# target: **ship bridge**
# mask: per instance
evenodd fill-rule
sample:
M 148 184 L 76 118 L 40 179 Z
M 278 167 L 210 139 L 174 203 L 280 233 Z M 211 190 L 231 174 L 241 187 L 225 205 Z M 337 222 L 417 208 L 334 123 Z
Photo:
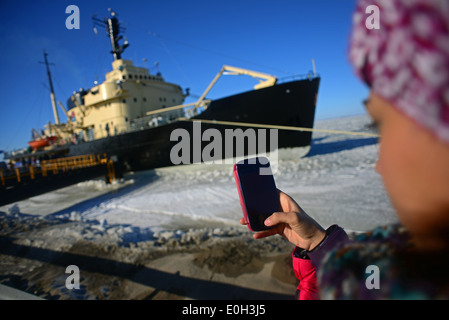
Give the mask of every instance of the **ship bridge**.
M 131 60 L 117 59 L 112 64 L 113 70 L 106 74 L 106 80 L 88 90 L 82 90 L 73 94 L 68 102 L 71 116 L 78 135 L 89 141 L 126 132 L 133 129 L 133 124 L 146 117 L 147 113 L 158 109 L 162 109 L 184 103 L 185 96 L 180 86 L 165 81 L 160 74 L 152 75 L 147 68 L 134 66 Z M 166 121 L 184 116 L 182 109 L 163 114 Z

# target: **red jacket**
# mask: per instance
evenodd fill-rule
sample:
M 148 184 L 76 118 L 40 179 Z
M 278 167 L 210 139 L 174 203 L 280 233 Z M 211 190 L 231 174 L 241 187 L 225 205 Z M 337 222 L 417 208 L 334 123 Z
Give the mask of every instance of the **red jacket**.
M 296 247 L 292 255 L 293 264 L 293 268 L 296 276 L 300 282 L 297 288 L 299 292 L 298 300 L 317 300 L 319 297 L 318 285 L 317 283 L 316 268 L 312 264 L 310 259 L 306 259 L 297 257 L 295 255 Z
M 348 241 L 348 237 L 345 231 L 340 226 L 334 225 L 327 229 L 326 236 L 320 244 L 311 251 L 307 251 L 295 246 L 292 256 L 294 273 L 300 282 L 297 288 L 299 291 L 299 300 L 315 300 L 319 299 L 319 291 L 316 267 L 320 266 L 325 254 L 334 249 L 339 245 Z

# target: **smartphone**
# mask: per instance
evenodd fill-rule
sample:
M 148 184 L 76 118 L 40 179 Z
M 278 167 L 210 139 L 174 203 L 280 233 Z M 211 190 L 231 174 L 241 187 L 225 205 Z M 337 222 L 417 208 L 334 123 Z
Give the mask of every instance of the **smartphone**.
M 234 174 L 244 218 L 247 225 L 250 230 L 255 232 L 260 231 L 267 230 L 271 228 L 264 225 L 264 222 L 271 214 L 280 210 L 279 196 L 272 173 L 270 164 L 268 159 L 264 157 L 255 157 L 257 158 L 246 159 L 239 162 L 234 165 Z

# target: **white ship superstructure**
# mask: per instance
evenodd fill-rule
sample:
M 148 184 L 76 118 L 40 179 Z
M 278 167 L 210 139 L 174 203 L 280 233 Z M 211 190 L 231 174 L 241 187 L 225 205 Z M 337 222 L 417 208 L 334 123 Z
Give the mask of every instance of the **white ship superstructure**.
M 148 69 L 136 66 L 129 60 L 117 59 L 112 64 L 113 70 L 106 74 L 106 80 L 102 83 L 93 87 L 87 91 L 81 90 L 73 94 L 69 101 L 70 107 L 68 113 L 72 120 L 73 131 L 79 138 L 89 141 L 115 135 L 150 126 L 168 122 L 183 116 L 183 109 L 165 112 L 158 115 L 147 116 L 148 112 L 182 104 L 186 96 L 182 91 L 181 87 L 175 84 L 165 82 L 160 74 L 150 75 Z

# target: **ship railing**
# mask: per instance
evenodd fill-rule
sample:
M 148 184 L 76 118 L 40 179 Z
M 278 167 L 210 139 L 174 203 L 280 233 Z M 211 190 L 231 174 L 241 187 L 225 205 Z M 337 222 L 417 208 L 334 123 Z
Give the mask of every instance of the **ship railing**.
M 208 107 L 212 101 L 213 100 L 207 99 L 199 99 L 198 101 L 186 104 L 173 106 L 171 107 L 159 109 L 147 112 L 146 115 L 151 117 L 152 116 L 157 116 L 169 112 L 179 110 L 183 110 L 184 116 L 185 117 L 190 118 L 200 113 L 204 110 L 208 108 Z
M 158 126 L 166 123 L 169 122 L 169 117 L 145 116 L 143 117 L 132 120 L 129 122 L 126 130 L 125 133 L 130 132 L 132 132 L 142 130 L 153 127 L 157 127 Z
M 319 74 L 318 74 L 311 71 L 309 73 L 305 74 L 295 74 L 291 75 L 281 78 L 278 79 L 278 84 L 296 80 L 312 80 L 320 77 Z
M 210 98 L 205 100 L 201 101 L 201 103 L 195 102 L 187 104 L 174 106 L 155 110 L 147 112 L 145 117 L 138 118 L 133 120 L 129 122 L 127 127 L 126 132 L 130 132 L 142 130 L 156 127 L 173 122 L 180 118 L 191 118 L 197 115 L 207 108 L 211 102 Z M 182 112 L 175 113 L 179 110 Z
M 107 159 L 106 155 L 101 156 L 99 155 L 84 155 L 80 156 L 70 157 L 47 160 L 43 160 L 41 163 L 41 170 L 43 175 L 46 176 L 49 171 L 51 171 L 55 174 L 60 171 L 65 172 L 72 170 L 89 167 L 102 164 L 106 164 L 108 160 Z
M 102 155 L 86 155 L 46 160 L 42 160 L 39 166 L 35 164 L 31 164 L 28 166 L 19 168 L 17 167 L 5 170 L 0 168 L 0 183 L 2 187 L 5 187 L 17 184 L 21 184 L 25 180 L 34 180 L 39 178 L 45 178 L 51 174 L 53 175 L 62 174 L 77 170 L 95 166 L 103 165 L 107 165 L 107 176 L 109 181 L 112 182 L 115 178 L 115 173 L 113 163 L 113 161 L 104 154 Z

